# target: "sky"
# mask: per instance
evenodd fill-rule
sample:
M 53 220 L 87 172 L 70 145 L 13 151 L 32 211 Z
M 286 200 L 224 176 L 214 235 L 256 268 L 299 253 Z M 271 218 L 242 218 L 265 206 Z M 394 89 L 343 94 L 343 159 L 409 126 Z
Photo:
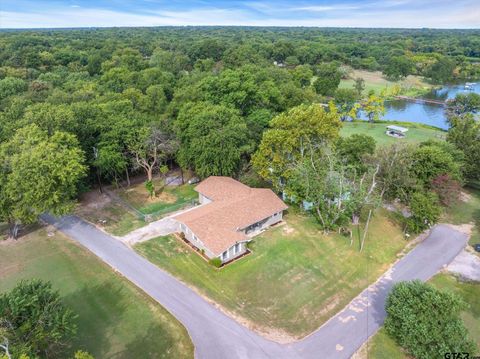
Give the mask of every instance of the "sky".
M 262 1 L 250 0 L 240 1 L 206 0 L 65 0 L 0 0 L 0 28 L 43 28 L 68 27 L 154 26 L 214 25 L 279 26 L 357 27 L 430 28 L 480 28 L 480 0 L 339 0 L 295 1 L 273 0 Z

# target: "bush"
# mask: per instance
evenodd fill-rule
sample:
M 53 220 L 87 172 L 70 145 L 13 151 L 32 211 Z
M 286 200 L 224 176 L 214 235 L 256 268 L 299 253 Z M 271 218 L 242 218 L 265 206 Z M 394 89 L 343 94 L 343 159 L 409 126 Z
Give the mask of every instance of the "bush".
M 407 231 L 413 233 L 418 233 L 430 227 L 437 222 L 441 212 L 441 209 L 436 194 L 429 192 L 421 193 L 423 192 L 416 192 L 411 196 L 410 203 L 411 216 L 406 221 Z
M 387 299 L 386 305 L 387 317 L 385 321 L 385 327 L 388 334 L 392 338 L 411 355 L 418 359 L 426 359 L 443 358 L 446 352 L 464 352 L 473 354 L 475 350 L 475 343 L 468 337 L 468 333 L 459 315 L 466 305 L 458 296 L 452 293 L 444 292 L 438 290 L 432 286 L 418 281 L 397 283 L 393 288 Z
M 212 265 L 218 268 L 220 268 L 222 264 L 222 262 L 220 258 L 216 257 L 211 259 L 210 258 L 209 263 Z

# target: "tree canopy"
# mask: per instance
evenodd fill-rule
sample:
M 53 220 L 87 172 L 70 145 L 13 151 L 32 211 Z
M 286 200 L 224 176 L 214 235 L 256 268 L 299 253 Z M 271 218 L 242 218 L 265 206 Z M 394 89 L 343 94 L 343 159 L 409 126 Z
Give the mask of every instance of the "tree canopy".
M 412 356 L 421 359 L 432 359 L 442 357 L 447 353 L 475 353 L 475 344 L 470 338 L 459 314 L 467 305 L 455 294 L 438 290 L 428 284 L 417 281 L 412 282 L 402 282 L 395 284 L 387 299 L 386 305 L 387 317 L 385 321 L 385 327 L 389 335 Z
M 85 174 L 84 156 L 78 145 L 76 137 L 66 132 L 57 131 L 50 135 L 34 124 L 18 130 L 11 140 L 0 144 L 0 220 L 10 223 L 11 236 L 16 237 L 19 223 L 27 224 L 34 222 L 40 214 L 48 211 L 54 214 L 63 214 L 70 210 L 76 197 L 79 181 Z
M 50 357 L 61 354 L 68 345 L 69 340 L 76 334 L 77 326 L 75 322 L 76 315 L 62 303 L 59 293 L 53 289 L 50 283 L 39 280 L 22 281 L 10 291 L 0 295 L 0 338 L 8 339 L 8 349 L 13 358 L 20 358 L 24 355 L 34 358 L 39 357 Z

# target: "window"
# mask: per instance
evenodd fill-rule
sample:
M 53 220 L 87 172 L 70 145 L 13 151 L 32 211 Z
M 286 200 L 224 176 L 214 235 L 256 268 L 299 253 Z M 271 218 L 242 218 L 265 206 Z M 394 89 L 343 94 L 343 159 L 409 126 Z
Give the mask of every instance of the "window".
M 181 231 L 185 232 L 186 230 L 186 226 L 183 224 L 181 224 Z
M 228 259 L 228 250 L 222 253 L 222 260 L 224 261 Z
M 240 252 L 241 245 L 242 244 L 238 243 L 234 245 L 233 249 L 233 253 L 234 255 Z

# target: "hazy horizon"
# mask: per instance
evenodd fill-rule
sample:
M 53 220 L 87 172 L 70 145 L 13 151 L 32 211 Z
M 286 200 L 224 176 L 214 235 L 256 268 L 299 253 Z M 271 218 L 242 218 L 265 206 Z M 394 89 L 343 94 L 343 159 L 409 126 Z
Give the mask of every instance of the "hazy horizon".
M 480 29 L 480 0 L 459 0 L 455 2 L 444 0 L 388 0 L 384 1 L 376 0 L 299 1 L 206 1 L 194 0 L 165 2 L 161 0 L 126 1 L 104 0 L 69 0 L 65 1 L 53 0 L 3 0 L 0 12 L 0 29 L 75 28 L 182 26 L 245 26 L 268 27 L 343 27 L 348 28 L 463 29 Z

